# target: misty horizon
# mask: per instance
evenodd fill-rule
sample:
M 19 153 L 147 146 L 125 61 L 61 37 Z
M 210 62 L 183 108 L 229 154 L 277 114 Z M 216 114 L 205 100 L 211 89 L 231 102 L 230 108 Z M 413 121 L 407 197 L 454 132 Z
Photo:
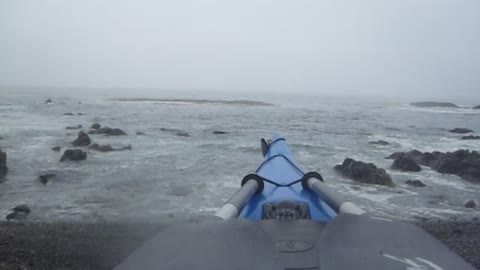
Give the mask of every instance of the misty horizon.
M 423 100 L 448 101 L 463 100 L 478 104 L 480 97 L 480 15 L 480 1 L 465 1 L 461 5 L 453 1 L 406 1 L 391 3 L 375 0 L 364 3 L 340 3 L 332 1 L 306 1 L 295 3 L 284 1 L 244 1 L 240 3 L 218 3 L 214 1 L 153 2 L 107 1 L 100 3 L 94 1 L 68 2 L 53 1 L 0 2 L 0 85 L 4 89 L 11 87 L 49 89 L 100 89 L 115 92 L 149 95 L 161 94 L 165 92 L 233 93 L 319 96 L 323 95 L 404 98 L 412 101 Z

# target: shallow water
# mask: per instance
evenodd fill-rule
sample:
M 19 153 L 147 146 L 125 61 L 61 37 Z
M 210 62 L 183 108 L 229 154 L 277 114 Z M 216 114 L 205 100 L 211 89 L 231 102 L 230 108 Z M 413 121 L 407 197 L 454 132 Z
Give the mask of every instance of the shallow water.
M 465 109 L 435 109 L 415 108 L 400 102 L 369 101 L 337 98 L 294 100 L 288 99 L 264 100 L 275 106 L 251 106 L 228 104 L 197 104 L 189 102 L 125 102 L 112 100 L 101 95 L 91 95 L 87 98 L 33 95 L 11 93 L 2 95 L 0 103 L 0 147 L 7 152 L 10 171 L 6 180 L 0 184 L 0 216 L 6 216 L 15 205 L 26 203 L 31 209 L 30 220 L 55 221 L 61 220 L 96 221 L 174 219 L 185 216 L 212 213 L 235 191 L 244 175 L 253 171 L 261 161 L 259 139 L 278 131 L 285 136 L 294 154 L 306 170 L 317 170 L 322 174 L 328 184 L 367 210 L 383 216 L 393 216 L 406 218 L 423 217 L 471 217 L 479 214 L 478 210 L 464 209 L 464 203 L 472 198 L 480 201 L 480 186 L 451 175 L 442 175 L 424 167 L 421 173 L 406 173 L 389 170 L 392 161 L 383 158 L 394 152 L 416 149 L 423 151 L 453 151 L 459 149 L 480 150 L 480 141 L 459 141 L 460 135 L 447 132 L 450 128 L 465 127 L 480 132 L 480 111 Z M 87 160 L 79 163 L 58 163 L 61 154 L 49 150 L 54 146 L 69 147 L 69 143 L 75 139 L 77 131 L 65 130 L 66 126 L 84 125 L 84 130 L 95 122 L 125 130 L 129 136 L 111 137 L 92 135 L 93 142 L 119 147 L 131 144 L 133 151 L 105 153 L 89 151 Z M 338 176 L 333 170 L 334 165 L 342 162 L 345 156 L 373 163 L 388 170 L 396 184 L 395 188 L 360 184 Z M 51 170 L 60 175 L 59 179 L 44 185 L 37 180 L 38 175 Z M 417 179 L 427 184 L 425 188 L 409 188 L 404 182 L 409 179 Z M 385 140 L 392 143 L 388 146 L 368 145 L 368 141 Z M 190 137 L 181 137 L 164 128 L 189 132 Z M 56 102 L 50 105 L 42 104 L 48 96 Z M 214 130 L 228 131 L 227 135 L 213 135 Z M 135 136 L 136 131 L 145 132 L 146 136 Z M 75 116 L 62 116 L 71 111 Z

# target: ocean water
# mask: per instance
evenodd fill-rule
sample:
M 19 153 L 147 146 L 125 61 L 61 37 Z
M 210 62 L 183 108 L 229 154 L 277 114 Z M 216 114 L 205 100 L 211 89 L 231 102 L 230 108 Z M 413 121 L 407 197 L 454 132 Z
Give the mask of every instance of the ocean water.
M 243 176 L 254 171 L 262 160 L 259 140 L 278 132 L 285 136 L 293 152 L 306 171 L 319 171 L 329 185 L 368 211 L 385 217 L 416 218 L 469 218 L 479 215 L 478 210 L 464 209 L 464 203 L 471 199 L 480 201 L 480 185 L 468 182 L 453 175 L 442 175 L 425 167 L 420 173 L 407 173 L 390 170 L 391 161 L 384 158 L 394 152 L 416 149 L 423 151 L 453 151 L 459 149 L 480 150 L 480 141 L 461 141 L 459 135 L 447 132 L 450 128 L 465 127 L 480 132 L 480 111 L 471 109 L 415 108 L 403 102 L 346 98 L 314 98 L 262 97 L 262 101 L 272 102 L 273 106 L 252 106 L 228 104 L 198 104 L 193 102 L 115 101 L 107 97 L 121 97 L 117 94 L 103 95 L 93 93 L 85 96 L 70 97 L 60 94 L 35 94 L 8 92 L 0 96 L 0 146 L 8 155 L 9 175 L 0 185 L 0 218 L 6 216 L 15 205 L 26 203 L 31 209 L 30 220 L 50 221 L 82 221 L 86 222 L 136 220 L 173 220 L 186 217 L 213 213 L 239 186 Z M 87 161 L 59 163 L 62 154 L 49 150 L 54 146 L 69 147 L 78 131 L 65 129 L 66 126 L 84 125 L 84 131 L 95 122 L 125 130 L 129 136 L 109 137 L 92 135 L 93 142 L 119 147 L 132 144 L 132 151 L 104 153 L 89 151 Z M 397 185 L 393 188 L 356 183 L 335 173 L 333 167 L 347 157 L 373 163 L 387 170 Z M 44 186 L 38 180 L 38 174 L 55 172 L 60 177 Z M 427 184 L 426 188 L 411 188 L 404 183 L 409 179 L 417 179 Z M 368 145 L 368 141 L 385 140 L 391 143 L 387 146 Z M 175 130 L 187 131 L 191 137 L 177 137 Z M 45 98 L 53 98 L 54 104 L 44 105 Z M 227 131 L 226 135 L 214 135 L 213 130 Z M 145 132 L 146 136 L 135 135 L 137 131 Z M 63 116 L 70 111 L 75 116 Z

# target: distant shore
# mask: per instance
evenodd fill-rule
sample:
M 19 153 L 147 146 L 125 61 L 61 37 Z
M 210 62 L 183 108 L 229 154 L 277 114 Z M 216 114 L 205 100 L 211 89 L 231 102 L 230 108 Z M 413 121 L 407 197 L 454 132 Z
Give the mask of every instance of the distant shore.
M 38 269 L 61 270 L 111 270 L 137 247 L 166 226 L 159 224 L 122 224 L 110 223 L 88 224 L 62 223 L 49 224 L 43 223 L 21 223 L 0 223 L 0 270 L 21 269 L 29 270 Z M 465 222 L 437 221 L 427 221 L 417 224 L 429 232 L 478 269 L 480 269 L 480 221 Z
M 181 103 L 204 104 L 220 104 L 233 105 L 254 106 L 273 106 L 273 104 L 265 102 L 249 100 L 228 100 L 206 99 L 194 99 L 166 98 L 112 98 L 108 99 L 112 101 L 131 102 L 153 102 L 176 103 Z

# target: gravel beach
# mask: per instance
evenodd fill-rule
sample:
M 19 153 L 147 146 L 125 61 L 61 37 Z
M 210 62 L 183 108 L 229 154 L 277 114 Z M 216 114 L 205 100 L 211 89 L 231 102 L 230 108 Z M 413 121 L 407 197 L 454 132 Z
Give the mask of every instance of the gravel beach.
M 5 270 L 15 269 L 22 270 L 58 270 L 62 269 L 87 270 L 102 270 L 111 269 L 125 258 L 135 248 L 151 236 L 166 226 L 162 224 L 113 224 L 109 223 L 95 224 L 79 224 L 67 223 L 57 224 L 35 223 L 5 223 L 0 223 L 0 269 Z M 428 231 L 478 269 L 480 269 L 480 222 L 476 221 L 470 222 L 426 221 L 418 224 Z

